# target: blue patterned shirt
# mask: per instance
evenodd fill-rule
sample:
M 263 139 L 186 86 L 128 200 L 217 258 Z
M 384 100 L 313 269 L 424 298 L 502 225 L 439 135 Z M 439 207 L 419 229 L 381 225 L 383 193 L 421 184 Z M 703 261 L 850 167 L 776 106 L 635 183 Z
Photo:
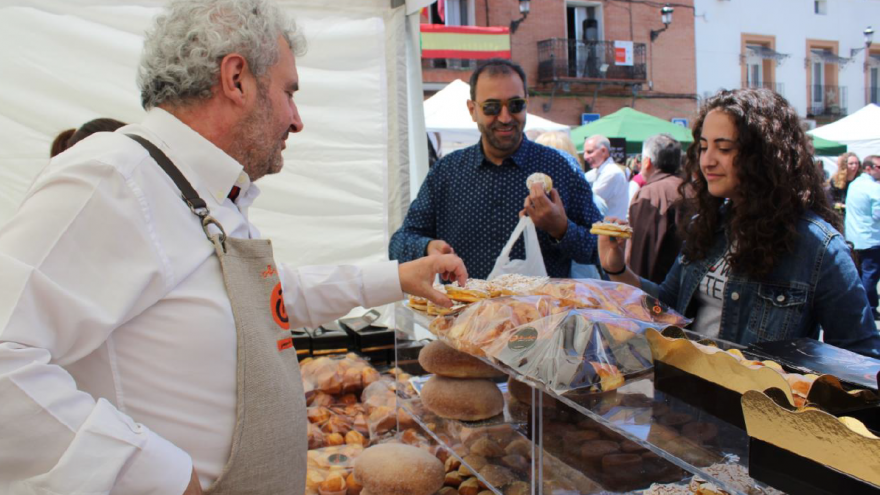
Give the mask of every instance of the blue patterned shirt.
M 591 224 L 602 219 L 593 202 L 592 191 L 583 174 L 574 170 L 567 159 L 556 150 L 524 139 L 517 151 L 500 165 L 495 165 L 485 158 L 480 143 L 445 156 L 433 166 L 410 208 L 403 225 L 390 239 L 389 258 L 405 262 L 425 256 L 428 242 L 437 239 L 446 241 L 463 260 L 471 278 L 486 278 L 493 268 L 496 260 L 519 220 L 518 216 L 529 193 L 525 180 L 533 173 L 541 172 L 550 176 L 566 210 L 568 225 L 565 235 L 558 241 L 539 229 L 538 236 L 548 275 L 552 277 L 569 277 L 572 260 L 585 264 L 596 263 L 597 238 L 589 233 Z M 511 252 L 511 259 L 524 259 L 524 244 L 521 237 Z

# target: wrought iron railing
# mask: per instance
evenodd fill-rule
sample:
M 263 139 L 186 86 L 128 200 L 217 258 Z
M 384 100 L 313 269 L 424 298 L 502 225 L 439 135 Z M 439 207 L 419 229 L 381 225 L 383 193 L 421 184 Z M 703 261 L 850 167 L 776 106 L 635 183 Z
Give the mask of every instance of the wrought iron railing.
M 766 81 L 745 81 L 741 84 L 743 88 L 762 88 L 769 89 L 779 94 L 784 96 L 784 84 Z
M 848 98 L 847 87 L 841 86 L 817 85 L 809 85 L 807 88 L 808 100 L 808 116 L 838 116 L 847 115 L 847 106 Z
M 629 80 L 638 81 L 647 79 L 647 51 L 645 43 L 633 43 L 631 65 L 623 65 L 617 60 L 626 54 L 622 48 L 616 47 L 614 41 L 595 41 L 589 42 L 566 39 L 554 38 L 538 42 L 538 82 L 553 82 L 563 78 Z

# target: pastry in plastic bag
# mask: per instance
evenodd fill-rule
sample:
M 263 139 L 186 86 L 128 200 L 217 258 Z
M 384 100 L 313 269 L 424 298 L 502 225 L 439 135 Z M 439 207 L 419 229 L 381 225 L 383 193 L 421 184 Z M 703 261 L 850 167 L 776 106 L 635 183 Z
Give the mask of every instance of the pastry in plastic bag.
M 568 310 L 508 330 L 484 348 L 487 356 L 500 362 L 527 379 L 537 381 L 556 393 L 562 393 L 572 390 L 583 392 L 607 392 L 623 386 L 625 376 L 641 373 L 653 367 L 650 349 L 647 342 L 639 332 L 638 326 L 646 323 L 621 318 L 605 311 L 593 310 Z M 626 329 L 635 324 L 634 332 Z
M 446 342 L 457 349 L 476 356 L 485 356 L 484 348 L 507 331 L 511 329 L 547 316 L 565 311 L 554 299 L 544 296 L 512 296 L 485 300 L 471 305 L 456 317 L 449 325 L 432 323 L 428 330 L 437 331 L 438 336 L 444 337 Z
M 343 356 L 331 356 L 316 358 L 308 358 L 299 363 L 305 388 L 311 388 L 315 393 L 322 392 L 333 396 L 348 393 L 359 393 L 368 385 L 378 378 L 378 372 L 362 358 L 353 353 L 349 353 Z
M 684 326 L 691 321 L 677 313 L 655 298 L 635 287 L 622 283 L 590 279 L 583 280 L 555 279 L 533 291 L 533 294 L 550 296 L 563 301 L 564 305 L 569 305 L 579 308 L 601 309 L 625 317 L 660 324 L 659 328 L 670 325 Z

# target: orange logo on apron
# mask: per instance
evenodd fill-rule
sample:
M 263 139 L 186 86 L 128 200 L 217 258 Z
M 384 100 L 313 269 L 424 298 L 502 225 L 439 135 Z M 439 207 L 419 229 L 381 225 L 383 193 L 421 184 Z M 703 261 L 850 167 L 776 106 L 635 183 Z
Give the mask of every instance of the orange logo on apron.
M 271 295 L 270 307 L 274 321 L 280 327 L 285 330 L 289 330 L 289 322 L 282 294 L 282 287 L 279 281 L 273 289 Z

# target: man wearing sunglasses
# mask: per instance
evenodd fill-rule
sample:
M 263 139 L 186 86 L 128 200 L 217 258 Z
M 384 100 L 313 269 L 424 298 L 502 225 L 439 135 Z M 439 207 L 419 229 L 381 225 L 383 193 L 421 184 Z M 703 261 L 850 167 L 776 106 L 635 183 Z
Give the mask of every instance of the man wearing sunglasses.
M 560 151 L 528 141 L 523 132 L 528 108 L 526 77 L 520 66 L 508 60 L 492 59 L 480 65 L 470 78 L 471 93 L 468 108 L 481 133 L 480 143 L 445 156 L 432 167 L 408 213 L 403 225 L 392 237 L 389 249 L 390 258 L 405 261 L 436 253 L 454 253 L 461 257 L 472 277 L 487 278 L 521 214 L 530 215 L 536 226 L 547 272 L 552 277 L 569 277 L 572 260 L 585 264 L 595 263 L 596 239 L 589 232 L 589 226 L 602 218 L 594 205 L 590 187 L 581 173 L 575 171 Z M 539 184 L 528 190 L 525 179 L 537 171 L 552 177 L 554 187 L 548 195 Z M 524 258 L 523 241 L 518 241 L 511 253 L 512 258 Z

